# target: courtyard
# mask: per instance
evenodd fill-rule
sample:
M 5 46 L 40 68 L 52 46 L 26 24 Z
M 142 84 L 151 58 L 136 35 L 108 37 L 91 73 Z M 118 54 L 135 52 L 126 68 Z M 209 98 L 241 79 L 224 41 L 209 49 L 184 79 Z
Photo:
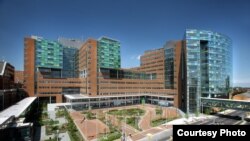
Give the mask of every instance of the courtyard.
M 99 109 L 90 109 L 84 110 L 70 111 L 70 116 L 78 129 L 85 140 L 98 140 L 105 141 L 118 140 L 124 138 L 132 140 L 137 139 L 144 137 L 144 133 L 150 134 L 154 134 L 162 131 L 169 128 L 167 125 L 166 128 L 163 124 L 169 121 L 179 118 L 180 116 L 179 112 L 175 108 L 169 107 L 162 107 L 154 105 L 146 104 L 141 104 L 139 105 L 134 105 L 118 107 L 107 108 Z

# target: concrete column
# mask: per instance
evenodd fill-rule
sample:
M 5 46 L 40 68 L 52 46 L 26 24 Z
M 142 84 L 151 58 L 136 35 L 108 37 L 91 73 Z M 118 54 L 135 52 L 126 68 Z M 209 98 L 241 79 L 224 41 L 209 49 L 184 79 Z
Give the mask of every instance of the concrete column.
M 101 98 L 99 98 L 99 107 L 100 109 L 100 104 Z
M 87 100 L 89 100 L 88 103 L 88 110 L 90 107 L 90 98 Z

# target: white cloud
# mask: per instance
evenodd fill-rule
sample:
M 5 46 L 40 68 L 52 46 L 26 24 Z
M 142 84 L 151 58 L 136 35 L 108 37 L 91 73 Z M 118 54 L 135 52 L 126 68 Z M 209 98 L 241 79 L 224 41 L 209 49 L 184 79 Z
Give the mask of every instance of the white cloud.
M 138 54 L 137 59 L 140 60 L 141 55 L 139 55 Z

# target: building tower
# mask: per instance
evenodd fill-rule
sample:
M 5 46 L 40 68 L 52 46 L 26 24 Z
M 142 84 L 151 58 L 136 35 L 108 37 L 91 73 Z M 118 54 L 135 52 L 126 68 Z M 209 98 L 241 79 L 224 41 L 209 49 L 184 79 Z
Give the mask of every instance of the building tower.
M 230 38 L 226 36 L 216 32 L 201 30 L 191 29 L 187 29 L 185 34 L 184 45 L 186 49 L 186 75 L 187 79 L 186 84 L 186 108 L 187 112 L 195 113 L 200 111 L 200 97 L 219 98 L 228 97 L 229 88 L 232 81 L 232 42 Z

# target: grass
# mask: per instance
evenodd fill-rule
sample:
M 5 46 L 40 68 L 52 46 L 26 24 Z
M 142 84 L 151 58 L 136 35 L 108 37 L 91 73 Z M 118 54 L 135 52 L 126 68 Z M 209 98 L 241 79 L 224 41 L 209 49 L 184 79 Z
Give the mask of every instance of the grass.
M 128 117 L 130 118 L 126 118 L 126 123 L 131 126 L 137 129 L 137 130 L 141 130 L 138 125 L 139 119 L 138 120 L 139 116 L 138 118 L 136 117 Z
M 57 110 L 56 114 L 56 118 L 61 117 L 63 117 L 65 114 L 64 110 Z
M 129 116 L 139 116 L 137 115 L 141 116 L 144 115 L 145 111 L 141 109 L 137 108 L 133 108 L 131 109 L 123 109 L 119 110 L 115 109 L 116 110 L 110 110 L 108 113 L 108 114 L 122 116 L 126 116 L 124 115 Z
M 163 110 L 159 108 L 154 109 L 156 110 L 156 114 L 159 115 L 161 115 L 163 112 Z
M 87 112 L 86 117 L 87 119 L 91 120 L 92 119 L 96 119 L 96 114 L 95 114 L 91 112 Z
M 53 138 L 45 140 L 46 141 L 57 141 L 57 139 L 56 138 Z
M 121 133 L 117 131 L 118 132 L 109 133 L 106 135 L 103 136 L 98 140 L 103 141 L 112 141 L 120 138 L 121 137 Z
M 158 126 L 167 122 L 167 119 L 165 118 L 159 118 L 161 119 L 154 120 L 151 122 L 151 126 L 156 127 L 154 126 Z
M 96 119 L 96 114 L 93 113 L 89 111 L 84 111 L 81 113 L 85 115 L 85 116 L 88 120 L 95 119 Z
M 68 130 L 69 136 L 71 141 L 77 141 L 82 140 L 82 137 L 78 135 L 80 135 L 80 134 L 77 129 L 74 123 L 69 114 L 66 110 L 64 110 L 65 114 L 65 116 L 68 121 L 67 132 Z
M 59 126 L 59 132 L 61 133 L 65 133 L 67 130 L 67 123 L 62 124 L 64 125 Z
M 129 109 L 124 109 L 116 110 L 118 109 L 112 110 L 111 110 L 107 113 L 109 114 L 118 116 L 120 117 L 117 117 L 119 121 L 125 121 L 125 118 L 123 117 L 128 116 L 126 119 L 126 124 L 127 124 L 133 127 L 138 130 L 141 130 L 138 125 L 139 119 L 139 117 L 145 114 L 145 110 L 144 110 L 137 108 L 133 108 Z
M 41 126 L 46 125 L 50 125 L 59 124 L 59 121 L 58 120 L 54 120 L 50 119 L 51 120 L 39 120 L 39 122 Z
M 173 118 L 162 118 L 151 121 L 151 126 L 154 127 L 161 125 L 165 123 L 173 120 L 179 118 L 177 117 Z
M 54 125 L 57 124 L 58 124 L 56 120 L 56 122 L 54 121 L 52 122 L 47 122 L 45 127 L 46 131 L 46 135 L 51 135 L 56 133 L 56 130 L 59 130 L 59 133 L 65 133 L 67 130 L 67 124 L 66 123 L 60 126 L 58 125 Z
M 46 135 L 51 135 L 56 133 L 59 128 L 58 126 L 48 125 L 45 126 L 46 131 L 45 129 L 46 133 Z
M 47 135 L 51 135 L 56 133 L 57 130 L 59 130 L 59 133 L 63 133 L 67 131 L 68 131 L 69 136 L 71 141 L 79 141 L 83 140 L 82 137 L 78 131 L 74 123 L 69 114 L 65 109 L 57 111 L 56 113 L 56 117 L 60 117 L 65 116 L 68 122 L 64 124 L 59 126 L 59 121 L 55 120 L 49 120 L 48 114 L 46 110 L 47 110 L 46 106 L 47 105 L 43 103 L 39 106 L 40 112 L 41 110 L 39 117 L 38 115 L 39 126 L 41 126 L 45 125 L 45 131 Z M 50 139 L 46 140 L 48 141 L 56 141 L 55 137 Z

